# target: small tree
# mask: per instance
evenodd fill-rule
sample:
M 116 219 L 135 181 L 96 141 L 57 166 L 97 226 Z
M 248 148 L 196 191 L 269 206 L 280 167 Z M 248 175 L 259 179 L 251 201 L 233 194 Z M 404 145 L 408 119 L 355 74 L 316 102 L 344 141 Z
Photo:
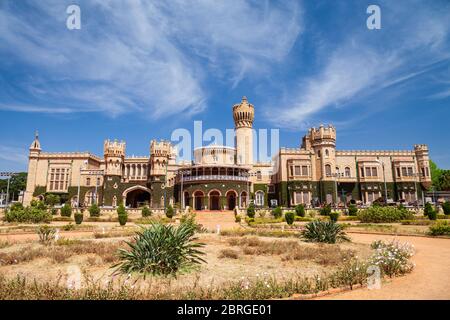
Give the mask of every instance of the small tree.
M 95 203 L 90 206 L 89 211 L 91 217 L 99 217 L 100 215 L 100 209 L 96 203 Z
M 442 204 L 442 208 L 445 215 L 450 215 L 450 201 L 446 201 L 446 202 Z
M 329 216 L 331 212 L 331 208 L 330 204 L 327 204 L 323 206 L 320 210 L 320 215 L 325 216 Z
M 83 212 L 75 212 L 74 216 L 76 224 L 78 224 L 78 225 L 82 223 L 84 216 Z
M 434 211 L 434 209 L 431 203 L 427 202 L 425 205 L 424 211 L 424 215 L 427 216 Z
M 152 211 L 150 210 L 148 206 L 144 206 L 141 211 L 142 215 L 142 217 L 148 217 L 152 215 Z
M 282 211 L 281 207 L 277 206 L 279 207 L 277 207 L 272 210 L 272 214 L 274 217 L 275 218 L 280 218 L 282 215 Z
M 172 206 L 170 205 L 169 205 L 166 210 L 165 215 L 166 213 L 167 218 L 172 219 L 174 215 L 174 210 Z
M 72 211 L 72 210 L 71 206 L 67 203 L 65 203 L 63 207 L 61 209 L 61 216 L 70 217 L 71 217 Z
M 329 215 L 331 221 L 336 222 L 337 222 L 339 215 L 339 213 L 337 212 L 331 212 Z
M 60 197 L 57 195 L 53 194 L 49 194 L 45 196 L 45 203 L 52 208 L 57 204 L 61 203 L 60 202 Z
M 305 217 L 305 209 L 303 204 L 300 204 L 295 207 L 295 209 L 296 215 L 300 217 Z
M 292 225 L 293 224 L 295 219 L 295 215 L 294 212 L 286 212 L 284 217 L 286 222 L 288 225 Z
M 125 208 L 123 204 L 120 204 L 118 208 L 117 209 L 118 219 L 121 226 L 124 226 L 127 222 L 128 216 Z
M 357 216 L 358 210 L 356 206 L 357 205 L 351 204 L 350 204 L 348 208 L 348 212 L 349 216 Z
M 254 218 L 255 216 L 255 207 L 254 203 L 250 203 L 247 209 L 247 216 L 250 218 Z

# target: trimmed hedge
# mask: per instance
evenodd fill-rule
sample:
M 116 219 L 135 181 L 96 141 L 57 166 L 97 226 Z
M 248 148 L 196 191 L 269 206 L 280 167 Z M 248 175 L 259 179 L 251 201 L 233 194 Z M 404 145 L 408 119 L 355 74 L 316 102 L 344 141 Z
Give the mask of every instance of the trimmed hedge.
M 39 209 L 38 207 L 31 206 L 26 208 L 20 207 L 12 208 L 6 211 L 5 214 L 4 220 L 8 222 L 17 222 L 38 223 L 49 223 L 52 219 L 52 215 L 46 210 Z
M 450 223 L 447 221 L 439 221 L 429 227 L 429 234 L 434 236 L 443 235 L 450 236 Z
M 397 222 L 403 220 L 413 220 L 414 218 L 413 214 L 409 211 L 400 209 L 393 207 L 381 207 L 377 206 L 375 207 L 371 207 L 367 209 L 361 210 L 358 212 L 358 216 L 359 220 L 363 223 L 384 223 Z

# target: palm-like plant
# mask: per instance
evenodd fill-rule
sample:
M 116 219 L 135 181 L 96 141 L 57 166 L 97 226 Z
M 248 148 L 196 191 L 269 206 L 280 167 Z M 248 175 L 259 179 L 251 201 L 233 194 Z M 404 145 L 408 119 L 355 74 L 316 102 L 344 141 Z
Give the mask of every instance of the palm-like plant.
M 206 261 L 201 258 L 204 253 L 199 250 L 205 244 L 194 241 L 198 239 L 194 237 L 196 225 L 192 223 L 182 223 L 178 228 L 171 225 L 165 225 L 161 223 L 153 223 L 149 228 L 145 228 L 134 237 L 134 242 L 126 242 L 130 250 L 120 249 L 118 253 L 121 261 L 112 267 L 116 269 L 116 273 L 123 273 L 128 274 L 137 272 L 145 277 L 147 274 L 168 276 L 166 275 L 174 275 L 181 270 Z
M 332 221 L 326 221 L 314 220 L 316 221 L 309 222 L 301 232 L 301 238 L 308 242 L 316 242 L 331 243 L 333 244 L 337 242 L 350 241 L 343 230 L 342 226 Z

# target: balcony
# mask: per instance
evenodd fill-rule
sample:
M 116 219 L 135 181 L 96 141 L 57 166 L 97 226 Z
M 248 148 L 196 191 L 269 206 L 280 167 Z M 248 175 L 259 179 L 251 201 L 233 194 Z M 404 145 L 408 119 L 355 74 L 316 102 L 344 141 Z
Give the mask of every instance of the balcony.
M 183 179 L 184 182 L 206 181 L 241 181 L 246 182 L 248 181 L 248 177 L 243 176 L 223 175 L 201 175 L 199 176 L 184 176 Z

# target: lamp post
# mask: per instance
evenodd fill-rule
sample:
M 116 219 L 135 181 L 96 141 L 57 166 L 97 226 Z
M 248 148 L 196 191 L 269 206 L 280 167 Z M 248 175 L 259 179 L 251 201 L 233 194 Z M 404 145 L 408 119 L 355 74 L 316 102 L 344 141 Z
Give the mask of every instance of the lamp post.
M 77 209 L 79 209 L 80 203 L 80 192 L 81 176 L 81 172 L 84 167 L 83 164 L 81 167 L 80 165 L 79 174 L 78 184 L 77 197 Z M 85 166 L 88 162 L 86 159 L 83 163 Z
M 182 170 L 180 171 L 181 175 L 181 197 L 180 195 L 181 203 L 181 209 L 185 209 L 185 202 L 183 190 L 184 174 L 190 174 L 190 171 L 188 170 Z
M 16 172 L 0 172 L 0 176 L 3 177 L 7 177 L 7 186 L 5 202 L 5 207 L 8 207 L 9 203 L 9 195 L 10 185 L 10 181 L 12 177 L 18 175 L 18 173 Z

